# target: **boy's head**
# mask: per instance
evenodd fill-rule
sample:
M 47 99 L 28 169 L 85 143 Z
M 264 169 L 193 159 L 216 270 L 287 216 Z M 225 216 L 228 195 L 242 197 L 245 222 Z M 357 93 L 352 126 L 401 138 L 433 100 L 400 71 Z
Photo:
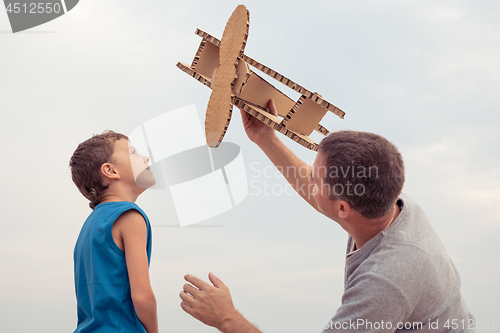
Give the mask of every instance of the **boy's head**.
M 115 165 L 126 164 L 128 175 L 132 174 L 138 185 L 144 188 L 154 185 L 154 178 L 151 179 L 147 187 L 143 186 L 139 183 L 142 177 L 138 177 L 140 172 L 146 168 L 149 159 L 138 154 L 128 141 L 128 137 L 122 134 L 111 131 L 106 131 L 101 134 L 96 135 L 78 145 L 78 146 L 70 160 L 69 166 L 70 166 L 73 180 L 80 192 L 90 201 L 89 206 L 93 209 L 102 201 L 104 192 L 109 188 L 111 178 L 106 176 L 106 170 L 109 170 L 109 165 Z M 115 144 L 120 140 L 125 140 L 123 146 Z M 142 170 L 137 171 L 138 167 L 141 168 L 138 164 L 142 164 Z M 125 149 L 125 153 L 121 151 Z

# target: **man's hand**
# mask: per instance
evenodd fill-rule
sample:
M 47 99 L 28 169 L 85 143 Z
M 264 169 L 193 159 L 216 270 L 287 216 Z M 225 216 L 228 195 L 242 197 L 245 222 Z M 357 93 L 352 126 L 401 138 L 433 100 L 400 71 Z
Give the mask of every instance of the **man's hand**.
M 183 291 L 179 294 L 182 300 L 181 307 L 188 313 L 205 324 L 216 328 L 225 333 L 263 333 L 244 318 L 234 307 L 229 290 L 223 282 L 213 274 L 209 272 L 209 278 L 213 286 L 196 277 L 189 274 L 185 276 L 185 280 L 192 284 L 184 284 Z
M 229 290 L 223 282 L 212 273 L 209 273 L 209 278 L 213 286 L 196 277 L 188 274 L 184 279 L 190 283 L 183 286 L 183 291 L 179 294 L 182 300 L 181 305 L 182 309 L 205 324 L 220 329 L 230 318 L 239 315 L 234 307 Z
M 274 129 L 268 126 L 256 118 L 244 111 L 240 110 L 244 127 L 248 137 L 251 141 L 255 143 L 259 146 L 267 140 L 268 140 L 274 136 L 276 136 Z M 269 109 L 271 114 L 277 116 L 277 111 L 273 100 L 270 100 L 268 104 Z

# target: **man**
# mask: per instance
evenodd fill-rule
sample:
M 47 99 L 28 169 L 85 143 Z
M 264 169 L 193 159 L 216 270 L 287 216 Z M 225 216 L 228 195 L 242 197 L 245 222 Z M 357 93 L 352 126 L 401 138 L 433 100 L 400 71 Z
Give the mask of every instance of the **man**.
M 242 111 L 243 120 L 247 136 L 261 148 L 300 195 L 316 209 L 339 224 L 349 235 L 346 260 L 344 293 L 341 306 L 325 328 L 324 332 L 400 332 L 417 330 L 421 332 L 474 332 L 474 318 L 467 308 L 460 292 L 460 279 L 456 269 L 419 206 L 401 193 L 404 181 L 404 167 L 402 157 L 394 145 L 378 135 L 363 132 L 345 131 L 332 133 L 321 142 L 317 157 L 312 167 L 300 160 L 280 142 L 274 130 Z M 182 300 L 181 307 L 195 318 L 226 333 L 256 333 L 260 331 L 235 310 L 228 289 L 222 281 L 210 273 L 209 278 L 213 286 L 189 274 L 184 278 L 191 284 L 185 284 L 180 296 Z M 274 103 L 270 100 L 269 109 L 276 115 Z M 298 170 L 308 170 L 307 174 Z

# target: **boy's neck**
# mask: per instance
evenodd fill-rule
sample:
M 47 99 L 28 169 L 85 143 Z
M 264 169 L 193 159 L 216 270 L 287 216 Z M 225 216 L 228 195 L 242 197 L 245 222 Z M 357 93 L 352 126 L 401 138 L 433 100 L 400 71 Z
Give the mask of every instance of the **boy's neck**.
M 117 184 L 112 185 L 105 190 L 103 194 L 102 199 L 99 203 L 109 202 L 126 201 L 135 202 L 140 194 L 145 190 L 143 189 L 138 193 L 132 189 L 127 188 L 123 188 L 123 187 L 116 183 Z
M 118 196 L 111 195 L 107 196 L 104 196 L 100 203 L 111 202 L 119 202 L 124 201 L 135 202 L 136 200 L 137 199 L 132 199 L 121 196 Z

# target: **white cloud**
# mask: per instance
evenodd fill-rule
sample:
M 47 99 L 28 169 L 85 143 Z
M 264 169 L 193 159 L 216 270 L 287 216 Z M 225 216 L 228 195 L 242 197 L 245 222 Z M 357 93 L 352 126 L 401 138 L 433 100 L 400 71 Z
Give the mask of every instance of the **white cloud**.
M 437 203 L 447 210 L 451 210 L 461 218 L 457 222 L 468 225 L 469 232 L 476 234 L 491 230 L 500 231 L 500 208 L 497 203 L 500 198 L 500 157 L 494 154 L 500 141 L 494 129 L 495 125 L 486 125 L 482 127 L 464 126 L 456 128 L 451 127 L 440 133 L 434 133 L 423 143 L 404 150 L 405 161 L 407 168 L 407 181 L 413 189 Z M 475 219 L 473 226 L 466 223 L 471 218 Z

